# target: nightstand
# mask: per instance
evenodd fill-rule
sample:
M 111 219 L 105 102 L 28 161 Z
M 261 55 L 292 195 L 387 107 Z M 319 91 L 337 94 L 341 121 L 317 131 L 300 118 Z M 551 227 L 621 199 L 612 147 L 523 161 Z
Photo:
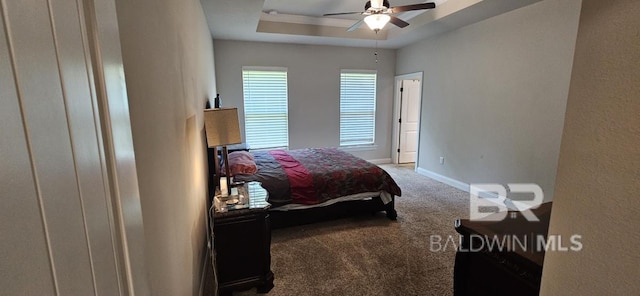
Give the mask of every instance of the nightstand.
M 244 192 L 248 193 L 248 202 L 243 205 L 235 205 L 227 206 L 225 212 L 219 212 L 214 205 L 212 209 L 214 246 L 219 291 L 221 295 L 231 295 L 232 291 L 240 291 L 257 287 L 259 293 L 267 293 L 273 286 L 274 275 L 270 268 L 271 258 L 270 254 L 271 228 L 268 210 L 270 206 L 266 201 L 268 194 L 266 190 L 262 188 L 258 182 L 250 182 L 243 185 Z
M 510 211 L 504 220 L 496 221 L 474 221 L 463 219 L 456 221 L 456 230 L 461 236 L 461 243 L 455 257 L 454 276 L 454 296 L 481 295 L 539 295 L 545 253 L 545 249 L 539 249 L 537 243 L 537 237 L 547 238 L 552 203 L 548 202 L 531 211 L 541 221 L 530 221 L 520 212 Z M 494 244 L 492 249 L 491 242 L 503 242 Z

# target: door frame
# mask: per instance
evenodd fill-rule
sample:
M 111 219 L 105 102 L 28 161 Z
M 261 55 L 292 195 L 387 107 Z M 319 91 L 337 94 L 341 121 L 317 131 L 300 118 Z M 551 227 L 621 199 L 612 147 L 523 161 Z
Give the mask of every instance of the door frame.
M 393 123 L 391 153 L 392 164 L 398 164 L 399 159 L 398 148 L 398 144 L 400 135 L 399 120 L 401 111 L 400 106 L 400 101 L 401 97 L 400 86 L 403 80 L 418 80 L 419 82 L 420 94 L 418 124 L 418 134 L 416 156 L 415 168 L 417 168 L 419 158 L 420 146 L 420 130 L 422 109 L 423 77 L 423 71 L 411 73 L 395 76 L 394 91 L 394 98 L 393 117 L 392 121 Z
M 140 199 L 133 141 L 128 104 L 127 88 L 124 79 L 124 73 L 120 39 L 115 0 L 81 0 L 81 24 L 86 57 L 88 61 L 89 78 L 92 85 L 92 94 L 94 98 L 94 116 L 99 120 L 98 134 L 100 145 L 101 162 L 103 163 L 103 177 L 107 186 L 109 200 L 107 204 L 110 214 L 110 224 L 116 256 L 116 265 L 119 278 L 121 295 L 149 295 L 151 291 L 147 274 L 143 217 Z

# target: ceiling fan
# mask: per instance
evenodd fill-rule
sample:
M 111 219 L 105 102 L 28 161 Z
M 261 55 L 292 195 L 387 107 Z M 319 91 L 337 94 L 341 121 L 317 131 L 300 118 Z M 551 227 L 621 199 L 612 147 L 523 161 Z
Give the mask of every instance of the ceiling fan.
M 388 0 L 374 0 L 366 2 L 364 12 L 352 12 L 330 13 L 322 15 L 324 16 L 330 16 L 341 15 L 356 14 L 367 15 L 364 19 L 357 22 L 346 30 L 348 31 L 352 31 L 356 29 L 364 22 L 373 30 L 377 32 L 380 30 L 389 22 L 401 28 L 404 28 L 410 24 L 405 21 L 392 15 L 393 14 L 401 12 L 418 10 L 431 9 L 436 7 L 435 3 L 431 2 L 400 6 L 394 7 L 390 7 L 390 4 Z

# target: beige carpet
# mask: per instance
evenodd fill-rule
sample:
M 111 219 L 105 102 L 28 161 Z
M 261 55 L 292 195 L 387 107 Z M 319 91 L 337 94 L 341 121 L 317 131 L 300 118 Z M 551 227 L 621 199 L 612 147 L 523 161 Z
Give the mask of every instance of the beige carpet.
M 397 221 L 389 221 L 382 212 L 379 216 L 362 216 L 309 225 L 274 230 L 272 234 L 272 269 L 275 275 L 275 286 L 267 296 L 286 295 L 451 295 L 453 284 L 454 248 L 439 252 L 430 252 L 430 235 L 456 235 L 454 228 L 455 218 L 468 218 L 468 193 L 456 189 L 415 173 L 412 166 L 382 165 L 384 169 L 394 178 L 402 190 L 402 197 L 396 197 Z M 256 295 L 254 289 L 233 295 Z

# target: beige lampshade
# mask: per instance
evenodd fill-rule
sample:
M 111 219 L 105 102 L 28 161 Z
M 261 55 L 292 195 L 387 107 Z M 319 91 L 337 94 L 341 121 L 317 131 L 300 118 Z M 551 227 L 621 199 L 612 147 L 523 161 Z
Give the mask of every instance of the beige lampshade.
M 240 132 L 237 108 L 221 108 L 217 109 L 204 109 L 204 115 L 205 127 L 207 138 L 207 143 L 209 148 L 226 145 L 238 144 L 242 142 Z

